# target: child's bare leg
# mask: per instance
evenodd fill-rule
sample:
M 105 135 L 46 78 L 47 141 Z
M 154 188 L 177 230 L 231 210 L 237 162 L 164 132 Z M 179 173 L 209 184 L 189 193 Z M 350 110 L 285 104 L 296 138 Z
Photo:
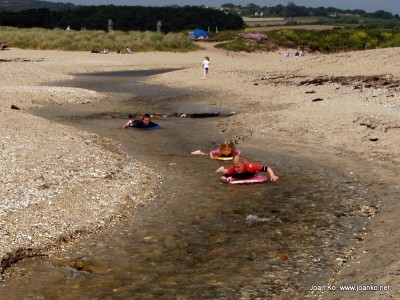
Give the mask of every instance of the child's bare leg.
M 191 154 L 196 155 L 206 155 L 206 153 L 204 153 L 204 152 L 200 150 L 196 150 L 196 151 L 191 152 Z

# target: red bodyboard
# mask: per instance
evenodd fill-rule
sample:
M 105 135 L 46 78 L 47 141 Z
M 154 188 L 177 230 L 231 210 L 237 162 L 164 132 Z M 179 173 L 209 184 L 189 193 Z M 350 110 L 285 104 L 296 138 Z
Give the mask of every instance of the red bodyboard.
M 267 177 L 262 175 L 255 175 L 254 177 L 246 179 L 233 179 L 227 183 L 231 184 L 247 184 L 258 183 L 262 183 L 267 181 Z

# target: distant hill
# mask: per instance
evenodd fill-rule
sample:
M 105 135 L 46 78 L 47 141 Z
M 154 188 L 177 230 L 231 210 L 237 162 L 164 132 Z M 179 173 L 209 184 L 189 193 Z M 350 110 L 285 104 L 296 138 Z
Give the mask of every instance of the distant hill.
M 0 10 L 7 11 L 19 11 L 28 9 L 32 9 L 47 8 L 56 10 L 60 10 L 75 7 L 75 5 L 71 3 L 57 3 L 45 1 L 37 0 L 0 0 Z

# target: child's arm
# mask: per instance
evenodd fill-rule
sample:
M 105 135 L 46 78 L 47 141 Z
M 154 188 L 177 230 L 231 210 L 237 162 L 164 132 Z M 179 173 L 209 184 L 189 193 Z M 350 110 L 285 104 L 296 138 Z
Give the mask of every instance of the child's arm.
M 271 181 L 274 182 L 280 178 L 274 174 L 273 170 L 269 167 L 268 166 L 266 170 L 267 172 L 270 176 Z
M 224 175 L 227 171 L 227 169 L 222 166 L 215 171 L 215 172 L 220 173 L 224 173 Z
M 133 120 L 130 120 L 121 127 L 123 128 L 128 128 L 132 121 Z
M 224 174 L 220 179 L 224 182 L 229 182 L 233 179 L 232 174 L 233 174 L 232 172 L 233 166 L 231 166 L 231 167 L 227 169 L 223 167 L 221 167 L 216 171 L 223 172 L 224 172 Z
M 220 177 L 221 181 L 225 182 L 229 182 L 233 179 L 232 178 L 231 176 L 227 177 L 226 174 L 225 175 Z
M 214 158 L 214 156 L 218 156 L 219 154 L 219 150 L 218 149 L 210 151 L 210 158 Z

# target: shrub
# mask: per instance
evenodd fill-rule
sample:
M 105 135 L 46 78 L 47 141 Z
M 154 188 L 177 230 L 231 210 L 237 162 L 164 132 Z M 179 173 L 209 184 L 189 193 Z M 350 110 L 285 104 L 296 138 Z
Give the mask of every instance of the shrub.
M 363 31 L 357 31 L 350 35 L 349 40 L 350 44 L 350 48 L 355 49 L 363 49 L 365 45 L 367 45 L 370 41 L 369 42 L 369 37 L 367 33 Z
M 277 34 L 281 36 L 281 37 L 285 37 L 286 39 L 291 41 L 294 42 L 298 41 L 299 38 L 296 32 L 296 31 L 289 29 L 284 29 L 282 30 L 278 30 Z
M 249 39 L 254 40 L 258 42 L 262 41 L 263 40 L 268 38 L 268 36 L 264 34 L 260 33 L 243 33 L 239 36 L 243 39 Z

